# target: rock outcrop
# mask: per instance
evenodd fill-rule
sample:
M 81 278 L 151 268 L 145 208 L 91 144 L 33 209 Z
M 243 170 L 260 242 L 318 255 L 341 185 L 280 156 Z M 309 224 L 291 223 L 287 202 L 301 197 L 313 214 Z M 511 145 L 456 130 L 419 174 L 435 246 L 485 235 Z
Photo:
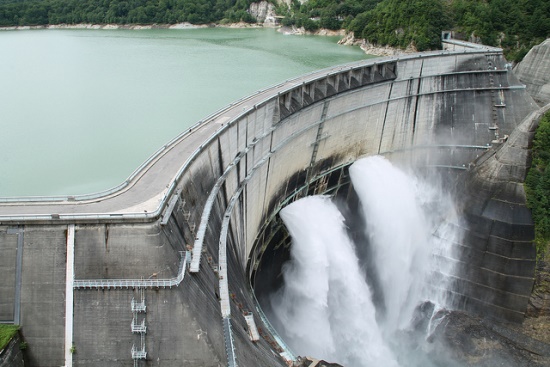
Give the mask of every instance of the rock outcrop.
M 462 312 L 451 312 L 443 318 L 428 339 L 432 346 L 429 350 L 429 357 L 437 365 L 453 367 L 466 366 L 481 366 L 490 367 L 505 366 L 538 367 L 547 366 L 550 361 L 550 345 L 532 338 L 513 325 L 495 324 L 472 316 Z
M 276 24 L 275 12 L 275 8 L 273 4 L 266 1 L 251 3 L 249 9 L 249 13 L 256 19 L 258 23 L 262 23 L 266 26 L 275 26 Z
M 285 4 L 286 6 L 290 8 L 292 4 L 292 0 L 276 0 L 277 4 Z M 303 4 L 308 1 L 306 0 L 299 0 L 297 1 L 301 4 Z
M 359 46 L 365 53 L 369 55 L 382 56 L 393 56 L 405 54 L 410 54 L 418 51 L 416 49 L 411 43 L 406 49 L 404 49 L 388 46 L 379 46 L 371 43 L 364 39 L 359 39 L 354 37 L 354 32 L 349 32 L 337 43 L 342 45 Z
M 550 39 L 547 39 L 539 45 L 532 48 L 525 57 L 514 69 L 514 71 L 520 81 L 526 85 L 528 91 L 536 102 L 541 106 L 545 105 L 550 102 Z
M 541 317 L 546 317 L 550 316 L 550 264 L 548 259 L 538 261 L 535 281 L 535 285 L 529 301 L 527 312 L 527 316 L 536 318 Z

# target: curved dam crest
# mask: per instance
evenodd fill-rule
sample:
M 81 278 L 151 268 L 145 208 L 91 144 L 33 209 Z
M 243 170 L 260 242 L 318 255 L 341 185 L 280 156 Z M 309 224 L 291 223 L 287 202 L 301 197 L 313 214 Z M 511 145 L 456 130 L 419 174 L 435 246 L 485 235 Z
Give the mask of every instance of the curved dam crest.
M 281 234 L 277 213 L 287 203 L 312 192 L 350 197 L 348 166 L 359 157 L 380 154 L 397 163 L 467 173 L 471 163 L 507 140 L 527 115 L 538 108 L 511 72 L 500 50 L 480 47 L 363 61 L 312 73 L 250 96 L 204 120 L 163 147 L 121 189 L 99 197 L 72 197 L 22 201 L 5 200 L 0 206 L 0 275 L 8 281 L 1 285 L 0 320 L 21 324 L 31 365 L 131 366 L 136 363 L 176 366 L 262 365 L 281 366 L 294 357 L 270 327 L 257 305 L 252 288 L 268 287 L 278 267 L 275 257 Z M 461 256 L 474 256 L 477 250 L 487 255 L 465 265 L 455 293 L 461 308 L 477 314 L 515 321 L 523 318 L 534 272 L 532 224 L 522 216 L 522 233 L 506 230 L 506 223 L 514 225 L 514 217 L 499 221 L 498 209 L 486 224 L 498 224 L 504 230 L 495 232 L 481 226 L 467 235 Z

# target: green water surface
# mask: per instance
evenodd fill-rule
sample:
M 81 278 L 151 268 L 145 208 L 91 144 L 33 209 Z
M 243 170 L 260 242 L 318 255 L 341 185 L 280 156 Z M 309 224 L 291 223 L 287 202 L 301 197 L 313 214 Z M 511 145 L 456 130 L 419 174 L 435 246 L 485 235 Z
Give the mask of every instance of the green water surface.
M 120 184 L 143 162 L 160 147 L 201 119 L 230 103 L 258 90 L 311 71 L 368 57 L 357 47 L 336 45 L 336 37 L 282 35 L 273 29 L 237 29 L 210 28 L 174 30 L 35 30 L 0 31 L 0 196 L 73 195 L 102 191 Z

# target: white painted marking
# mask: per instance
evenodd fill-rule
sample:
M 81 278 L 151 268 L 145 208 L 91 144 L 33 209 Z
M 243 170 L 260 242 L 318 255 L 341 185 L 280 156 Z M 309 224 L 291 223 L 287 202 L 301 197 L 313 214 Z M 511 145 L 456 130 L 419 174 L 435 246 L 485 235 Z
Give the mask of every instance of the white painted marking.
M 68 225 L 67 238 L 67 252 L 66 275 L 66 282 L 65 327 L 65 367 L 72 367 L 73 363 L 72 355 L 73 341 L 73 312 L 74 308 L 73 301 L 74 263 L 74 251 L 75 229 L 75 224 Z

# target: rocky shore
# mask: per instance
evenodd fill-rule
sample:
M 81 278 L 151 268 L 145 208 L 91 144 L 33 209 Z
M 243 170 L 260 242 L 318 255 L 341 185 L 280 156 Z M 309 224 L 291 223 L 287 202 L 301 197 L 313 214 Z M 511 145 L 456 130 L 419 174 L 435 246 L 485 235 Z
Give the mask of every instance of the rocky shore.
M 243 23 L 245 22 L 224 25 L 210 24 L 197 25 L 185 22 L 186 23 L 168 24 L 149 24 L 145 25 L 135 24 L 93 24 L 89 23 L 73 24 L 42 25 L 32 26 L 22 26 L 0 27 L 0 30 L 8 31 L 23 30 L 54 29 L 97 29 L 114 30 L 118 29 L 133 30 L 164 29 L 186 29 L 209 28 L 221 27 L 232 28 L 262 28 L 263 25 Z
M 131 30 L 168 29 L 187 29 L 210 28 L 229 28 L 233 29 L 252 28 L 276 28 L 278 32 L 288 35 L 307 35 L 326 36 L 341 37 L 337 44 L 348 46 L 359 46 L 367 55 L 384 56 L 391 56 L 414 53 L 418 51 L 411 45 L 406 50 L 385 46 L 377 46 L 370 43 L 363 39 L 355 39 L 353 32 L 348 33 L 344 30 L 336 30 L 320 29 L 314 32 L 308 32 L 303 28 L 279 26 L 272 22 L 254 23 L 247 23 L 243 22 L 223 24 L 205 24 L 197 25 L 185 22 L 174 24 L 148 24 L 144 25 L 136 24 L 94 24 L 90 23 L 25 26 L 20 26 L 0 27 L 0 31 L 34 30 L 47 29 L 82 29 L 105 30 L 118 30 L 116 29 Z
M 388 46 L 378 46 L 371 43 L 364 39 L 356 39 L 353 32 L 348 32 L 337 44 L 359 46 L 366 54 L 380 56 L 393 56 L 413 53 L 418 52 L 414 46 L 415 45 L 410 44 L 406 49 L 402 49 Z
M 277 30 L 283 34 L 292 35 L 305 35 L 328 36 L 335 36 L 342 37 L 338 42 L 338 44 L 348 46 L 359 46 L 365 53 L 365 54 L 377 56 L 394 56 L 415 53 L 417 51 L 413 44 L 403 50 L 403 49 L 387 46 L 380 46 L 370 43 L 364 39 L 356 39 L 353 32 L 347 32 L 343 29 L 337 30 L 320 29 L 314 32 L 307 31 L 303 28 L 289 27 L 281 27 Z

